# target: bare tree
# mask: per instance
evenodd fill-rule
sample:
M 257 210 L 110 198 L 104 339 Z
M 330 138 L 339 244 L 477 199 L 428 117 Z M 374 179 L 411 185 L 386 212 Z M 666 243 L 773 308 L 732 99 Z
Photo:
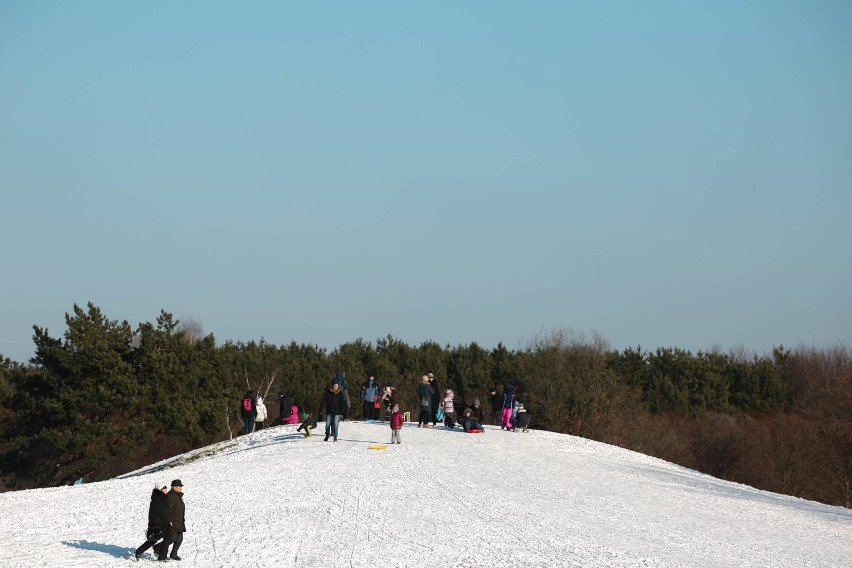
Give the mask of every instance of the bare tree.
M 177 327 L 177 333 L 181 335 L 188 343 L 195 343 L 199 341 L 204 337 L 202 324 L 198 320 L 191 318 L 187 318 L 180 321 Z

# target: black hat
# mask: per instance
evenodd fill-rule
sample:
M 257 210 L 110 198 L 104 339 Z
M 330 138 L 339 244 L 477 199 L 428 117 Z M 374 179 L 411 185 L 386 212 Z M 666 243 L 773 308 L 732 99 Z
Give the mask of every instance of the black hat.
M 183 486 L 180 479 L 176 479 L 171 482 L 171 486 L 174 487 L 176 486 L 181 487 Z

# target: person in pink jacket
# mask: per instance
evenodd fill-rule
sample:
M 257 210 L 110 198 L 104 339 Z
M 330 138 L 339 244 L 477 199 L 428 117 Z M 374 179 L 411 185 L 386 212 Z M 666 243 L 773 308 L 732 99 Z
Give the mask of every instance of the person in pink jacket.
M 284 419 L 284 423 L 289 424 L 300 424 L 298 413 L 298 408 L 296 405 L 292 405 L 291 410 L 291 415 Z

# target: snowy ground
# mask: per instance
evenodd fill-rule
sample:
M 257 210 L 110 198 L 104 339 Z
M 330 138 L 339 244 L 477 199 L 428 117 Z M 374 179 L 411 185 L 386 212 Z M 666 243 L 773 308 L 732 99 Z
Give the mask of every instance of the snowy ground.
M 188 528 L 177 566 L 224 567 L 538 567 L 653 567 L 657 566 L 754 567 L 852 567 L 852 511 L 727 483 L 644 455 L 578 438 L 546 432 L 510 433 L 491 428 L 478 435 L 406 425 L 402 432 L 402 445 L 370 450 L 370 445 L 389 443 L 391 432 L 385 423 L 344 422 L 338 443 L 324 442 L 321 434 L 305 439 L 290 426 L 274 428 L 187 454 L 113 480 L 85 485 L 0 494 L 0 567 L 68 567 L 153 566 L 149 551 L 139 564 L 129 562 L 134 549 L 143 542 L 150 494 L 155 482 L 180 478 L 184 485 Z

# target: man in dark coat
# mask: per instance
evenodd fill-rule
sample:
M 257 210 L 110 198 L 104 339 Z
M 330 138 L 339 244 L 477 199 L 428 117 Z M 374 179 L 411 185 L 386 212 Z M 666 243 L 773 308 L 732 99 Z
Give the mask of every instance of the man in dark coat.
M 503 400 L 503 396 L 497 393 L 496 387 L 491 387 L 489 390 L 490 399 L 492 414 L 492 423 L 496 425 L 500 424 L 502 411 Z
M 346 419 L 348 410 L 345 398 L 340 386 L 337 382 L 333 382 L 330 387 L 324 394 L 320 402 L 319 413 L 321 416 L 325 412 L 326 420 L 325 436 L 324 441 L 328 441 L 331 435 L 336 443 L 337 439 L 340 419 Z
M 431 372 L 427 374 L 429 379 L 428 381 L 433 390 L 431 397 L 430 412 L 431 410 L 431 417 L 433 428 L 437 423 L 437 412 L 441 396 L 438 381 Z
M 140 547 L 135 550 L 135 557 L 138 561 L 140 555 L 162 538 L 166 537 L 169 529 L 169 508 L 167 502 L 166 494 L 168 490 L 168 486 L 164 483 L 157 483 L 152 493 L 148 516 L 148 528 L 146 534 L 146 540 Z
M 185 521 L 185 506 L 183 501 L 182 484 L 180 479 L 172 480 L 172 487 L 170 492 L 166 496 L 167 503 L 169 507 L 169 520 L 170 524 L 168 535 L 164 541 L 154 549 L 158 551 L 158 560 L 165 561 L 169 550 L 169 545 L 173 544 L 170 555 L 167 558 L 174 560 L 182 560 L 178 555 L 178 550 L 182 543 L 183 537 L 183 533 L 186 532 Z

